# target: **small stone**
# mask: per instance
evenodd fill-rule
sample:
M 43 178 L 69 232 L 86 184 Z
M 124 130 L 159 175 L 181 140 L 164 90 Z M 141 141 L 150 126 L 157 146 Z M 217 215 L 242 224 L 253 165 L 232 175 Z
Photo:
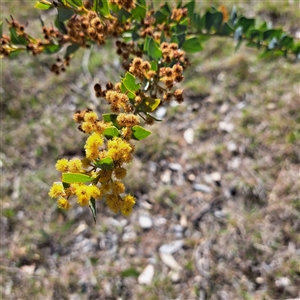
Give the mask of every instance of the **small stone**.
M 222 121 L 220 122 L 219 123 L 219 127 L 221 130 L 229 133 L 233 131 L 234 129 L 234 124 L 223 121 Z
M 34 273 L 36 266 L 36 264 L 31 264 L 33 265 L 24 265 L 21 267 L 20 268 L 21 270 L 29 275 L 32 275 Z
M 150 264 L 146 266 L 146 267 L 140 275 L 139 275 L 138 279 L 138 283 L 141 284 L 150 285 L 152 281 L 154 274 L 154 266 L 151 264 Z
M 160 253 L 160 257 L 163 263 L 170 268 L 174 270 L 181 270 L 182 268 L 177 262 L 171 254 L 164 253 Z
M 230 152 L 236 152 L 238 148 L 236 144 L 232 141 L 230 141 L 229 143 L 228 141 L 227 148 Z
M 187 226 L 187 218 L 185 214 L 181 214 L 180 219 L 180 225 L 184 228 L 188 227 Z
M 193 144 L 194 140 L 194 130 L 193 128 L 189 128 L 184 132 L 183 136 L 185 140 L 188 144 Z
M 289 278 L 287 277 L 281 277 L 276 280 L 275 281 L 275 285 L 280 288 L 284 288 L 290 285 L 291 282 Z
M 149 216 L 143 215 L 139 217 L 139 222 L 140 226 L 144 229 L 150 229 L 153 225 L 152 219 Z
M 264 278 L 262 277 L 257 277 L 255 281 L 256 281 L 256 283 L 261 285 L 262 284 L 264 283 Z
M 160 106 L 156 111 L 156 113 L 155 114 L 158 119 L 162 119 L 165 115 L 167 111 L 166 107 Z
M 200 191 L 206 193 L 211 193 L 212 191 L 212 190 L 209 186 L 202 184 L 194 183 L 193 185 L 193 189 L 197 191 Z
M 178 240 L 169 244 L 165 244 L 163 245 L 159 248 L 159 252 L 163 253 L 172 254 L 180 250 L 182 247 L 184 243 L 183 240 Z
M 179 270 L 175 270 L 170 272 L 171 279 L 173 283 L 178 283 L 180 281 L 181 277 L 181 272 Z
M 169 166 L 170 169 L 174 171 L 181 171 L 182 170 L 182 166 L 178 163 L 170 163 Z
M 73 235 L 78 235 L 84 231 L 88 228 L 88 226 L 85 222 L 81 222 L 77 228 L 75 229 L 73 233 L 75 234 Z
M 214 172 L 210 175 L 213 181 L 218 182 L 221 180 L 221 174 L 218 172 Z
M 171 179 L 171 174 L 172 174 L 171 170 L 168 169 L 164 171 L 161 176 L 161 180 L 162 182 L 167 184 L 170 183 Z

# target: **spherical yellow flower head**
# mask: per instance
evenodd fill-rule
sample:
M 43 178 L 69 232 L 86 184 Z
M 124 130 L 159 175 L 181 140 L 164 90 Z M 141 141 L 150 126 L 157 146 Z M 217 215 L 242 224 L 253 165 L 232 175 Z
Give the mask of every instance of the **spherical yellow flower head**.
M 112 194 L 107 194 L 106 197 L 106 203 L 110 210 L 111 209 L 114 213 L 118 213 L 121 210 L 123 201 L 122 200 L 119 196 L 120 195 Z
M 62 172 L 67 172 L 68 170 L 68 160 L 66 159 L 62 159 L 58 160 L 55 166 L 56 170 L 59 170 L 57 171 L 64 173 Z
M 87 158 L 84 158 L 81 160 L 83 168 L 85 168 L 86 169 L 90 167 L 91 162 L 92 161 Z
M 96 128 L 95 124 L 88 122 L 83 122 L 81 125 L 81 129 L 86 133 L 90 133 L 94 131 L 95 131 L 95 126 Z
M 78 186 L 76 190 L 77 201 L 80 206 L 85 206 L 89 205 L 89 201 L 91 197 L 91 192 L 86 185 L 81 185 L 83 186 Z
M 114 171 L 114 176 L 118 179 L 122 179 L 126 177 L 127 172 L 125 168 L 121 167 L 117 168 L 115 168 Z
M 80 183 L 74 182 L 76 183 L 71 183 L 67 189 L 65 191 L 67 196 L 69 197 L 77 194 L 76 193 L 76 192 L 79 186 L 83 186 L 84 184 L 85 183 Z
M 106 182 L 102 184 L 100 188 L 101 195 L 104 195 L 111 191 L 111 184 L 110 182 Z
M 110 122 L 98 121 L 95 124 L 95 131 L 100 134 L 104 134 L 103 133 L 106 129 L 106 128 L 110 126 Z
M 48 194 L 51 198 L 56 198 L 60 196 L 64 195 L 64 188 L 62 183 L 60 182 L 54 182 Z
M 98 120 L 98 116 L 96 112 L 92 111 L 88 112 L 84 115 L 84 121 L 87 122 L 94 123 Z
M 124 139 L 118 137 L 114 137 L 113 139 L 108 141 L 107 144 L 108 152 L 108 156 L 112 158 L 114 162 L 116 162 L 119 164 L 130 162 L 132 158 L 130 153 L 131 153 L 133 149 L 131 145 L 125 140 L 122 140 Z
M 67 199 L 66 199 L 62 197 L 57 200 L 58 207 L 66 210 L 69 210 L 71 206 Z
M 129 127 L 136 126 L 134 125 L 139 125 L 140 123 L 139 117 L 133 114 L 130 114 L 120 113 L 117 118 L 117 121 L 120 126 Z
M 99 147 L 103 145 L 103 136 L 100 134 L 96 132 L 94 132 L 87 140 L 85 145 L 84 147 L 86 151 L 86 157 L 89 159 L 93 160 L 98 158 L 99 154 Z
M 130 195 L 126 195 L 123 200 L 123 205 L 121 211 L 124 216 L 129 216 L 132 212 L 134 204 L 135 206 L 136 201 L 134 197 Z
M 123 183 L 119 181 L 116 181 L 112 183 L 112 185 L 111 189 L 114 194 L 121 194 L 125 192 L 125 187 Z
M 96 186 L 94 185 L 90 185 L 92 186 L 88 186 L 88 190 L 92 198 L 93 197 L 95 199 L 99 199 L 101 197 L 101 193 L 100 189 Z
M 110 170 L 100 170 L 98 173 L 99 178 L 99 182 L 104 183 L 110 180 L 112 175 L 112 171 Z
M 68 164 L 68 171 L 74 173 L 78 173 L 82 171 L 82 163 L 80 159 L 76 158 L 71 160 L 70 160 Z

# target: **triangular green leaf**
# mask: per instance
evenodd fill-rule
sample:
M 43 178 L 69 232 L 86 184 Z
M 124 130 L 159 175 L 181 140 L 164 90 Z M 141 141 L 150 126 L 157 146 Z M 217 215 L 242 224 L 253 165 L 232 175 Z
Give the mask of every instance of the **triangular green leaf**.
M 120 135 L 119 130 L 114 126 L 110 127 L 109 127 L 106 129 L 105 130 L 103 134 L 107 139 L 113 139 L 111 138 L 116 137 Z
M 13 44 L 20 45 L 27 45 L 28 42 L 24 36 L 19 36 L 17 33 L 15 28 L 11 27 L 9 28 L 11 41 Z
M 96 162 L 95 165 L 95 166 L 104 170 L 113 170 L 114 166 L 114 165 L 113 161 L 111 157 L 107 157 L 101 160 Z
M 195 37 L 187 39 L 186 39 L 182 46 L 182 49 L 187 52 L 189 53 L 193 53 L 202 51 L 203 49 L 203 48 L 200 42 L 199 43 L 199 38 Z
M 116 128 L 120 128 L 120 127 L 116 120 L 118 116 L 117 114 L 110 114 L 106 113 L 108 114 L 102 114 L 102 117 L 105 122 L 111 122 Z
M 94 178 L 84 174 L 78 173 L 63 173 L 62 176 L 62 181 L 66 183 L 83 182 L 81 183 L 87 182 L 91 182 Z
M 68 57 L 75 52 L 80 48 L 80 45 L 78 44 L 73 44 L 69 46 L 68 46 L 66 50 L 65 57 L 66 58 Z
M 151 134 L 151 131 L 149 131 L 142 127 L 138 125 L 136 125 L 132 127 L 133 137 L 134 139 L 139 140 L 145 139 L 147 137 Z
M 155 99 L 150 97 L 146 97 L 139 107 L 140 111 L 147 112 L 153 112 L 159 105 L 161 101 L 160 99 Z
M 71 9 L 70 9 L 63 7 L 59 7 L 57 8 L 58 12 L 58 20 L 61 22 L 65 22 L 63 21 L 69 20 L 74 13 L 75 12 Z
M 34 8 L 42 10 L 47 10 L 51 8 L 53 6 L 51 2 L 45 1 L 41 2 L 36 2 L 34 6 Z

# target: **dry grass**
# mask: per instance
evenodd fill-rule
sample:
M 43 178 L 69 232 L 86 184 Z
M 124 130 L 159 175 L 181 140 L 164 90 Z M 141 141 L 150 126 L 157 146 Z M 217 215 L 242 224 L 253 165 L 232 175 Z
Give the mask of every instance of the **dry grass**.
M 111 214 L 102 202 L 99 206 L 97 225 L 93 224 L 92 217 L 88 209 L 75 208 L 66 214 L 58 210 L 47 194 L 50 185 L 59 178 L 53 166 L 58 158 L 81 156 L 84 138 L 70 118 L 76 109 L 92 106 L 100 112 L 107 111 L 102 103 L 95 102 L 90 92 L 91 81 L 99 81 L 103 83 L 118 76 L 113 62 L 106 66 L 105 61 L 112 61 L 113 54 L 106 49 L 92 51 L 91 80 L 82 71 L 83 52 L 79 53 L 77 59 L 63 76 L 55 77 L 47 70 L 48 57 L 35 58 L 22 56 L 21 60 L 2 61 L 1 127 L 0 145 L 1 177 L 0 258 L 1 262 L 0 293 L 3 299 L 190 299 L 278 299 L 299 298 L 300 274 L 300 138 L 299 65 L 283 59 L 262 60 L 257 57 L 257 52 L 243 47 L 237 54 L 230 40 L 215 39 L 207 43 L 204 51 L 192 58 L 192 68 L 186 76 L 187 100 L 180 106 L 168 108 L 165 121 L 152 127 L 153 135 L 137 146 L 137 155 L 131 166 L 127 182 L 128 189 L 138 197 L 138 203 L 131 217 L 127 219 Z M 292 32 L 299 31 L 299 25 L 294 22 L 299 16 L 298 1 L 276 1 L 250 2 L 240 1 L 240 9 L 252 14 L 271 19 Z M 177 279 L 174 271 L 162 262 L 158 249 L 162 245 L 181 238 L 185 245 L 172 255 L 182 268 Z M 141 273 L 148 263 L 154 264 L 155 274 L 151 286 L 139 285 L 134 276 L 126 277 L 122 271 L 131 268 Z M 139 215 L 151 215 L 154 224 L 150 230 L 143 230 L 139 224 Z M 187 128 L 195 129 L 195 141 L 189 146 L 182 136 Z M 210 193 L 193 190 L 193 183 L 205 184 L 212 189 Z M 15 16 L 35 18 L 27 6 L 23 11 L 15 10 Z M 211 175 L 214 171 L 221 175 L 220 182 L 214 182 Z M 176 171 L 170 163 L 179 163 L 183 169 Z M 8 4 L 3 13 L 13 8 Z

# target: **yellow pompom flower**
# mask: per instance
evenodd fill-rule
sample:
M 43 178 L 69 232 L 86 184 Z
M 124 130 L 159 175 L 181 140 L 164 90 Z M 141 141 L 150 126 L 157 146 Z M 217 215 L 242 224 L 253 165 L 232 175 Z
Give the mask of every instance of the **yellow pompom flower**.
M 57 200 L 58 207 L 66 210 L 69 210 L 71 206 L 67 199 L 66 199 L 62 197 Z
M 82 163 L 80 159 L 76 158 L 75 158 L 71 160 L 70 160 L 68 164 L 68 171 L 73 173 L 77 173 L 81 172 L 82 168 Z
M 85 145 L 84 147 L 86 151 L 86 156 L 87 158 L 92 160 L 98 158 L 99 152 L 99 147 L 102 146 L 103 142 L 103 136 L 100 134 L 96 132 L 94 132 L 87 140 Z
M 94 131 L 95 127 L 93 123 L 87 122 L 83 122 L 81 125 L 81 129 L 86 133 L 90 133 Z
M 127 172 L 125 168 L 121 167 L 117 168 L 115 168 L 114 171 L 114 176 L 118 179 L 122 179 L 126 176 Z
M 99 182 L 103 183 L 106 182 L 111 179 L 112 173 L 112 171 L 110 170 L 101 170 L 101 172 L 100 170 L 98 174 L 99 176 Z
M 67 172 L 68 170 L 68 160 L 66 159 L 62 159 L 58 160 L 55 166 L 56 170 L 59 170 L 57 171 L 64 173 L 62 172 Z
M 124 216 L 128 216 L 132 213 L 133 207 L 136 202 L 135 198 L 129 194 L 130 195 L 126 195 L 123 200 L 123 205 L 121 211 L 121 212 Z
M 111 191 L 111 182 L 105 182 L 107 183 L 103 183 L 100 188 L 101 195 L 107 194 L 107 193 Z
M 89 201 L 91 197 L 91 195 L 90 191 L 86 185 L 82 185 L 82 186 L 77 187 L 76 191 L 77 201 L 80 206 L 85 206 L 89 205 Z
M 87 122 L 93 123 L 97 121 L 98 117 L 97 113 L 93 111 L 89 111 L 91 112 L 87 112 L 84 116 L 84 121 Z
M 96 186 L 94 185 L 90 185 L 92 186 L 88 186 L 88 192 L 90 193 L 91 197 L 95 198 L 93 199 L 99 198 L 101 197 L 101 193 L 100 189 Z
M 115 213 L 118 213 L 122 207 L 122 201 L 119 196 L 120 195 L 113 194 L 109 194 L 107 195 L 106 196 L 106 203 L 109 208 Z
M 119 181 L 116 181 L 112 183 L 112 185 L 111 189 L 114 194 L 120 194 L 124 193 L 125 189 L 125 187 L 123 183 Z
M 54 182 L 48 194 L 51 198 L 56 198 L 63 195 L 64 193 L 64 188 L 62 183 L 60 182 Z

